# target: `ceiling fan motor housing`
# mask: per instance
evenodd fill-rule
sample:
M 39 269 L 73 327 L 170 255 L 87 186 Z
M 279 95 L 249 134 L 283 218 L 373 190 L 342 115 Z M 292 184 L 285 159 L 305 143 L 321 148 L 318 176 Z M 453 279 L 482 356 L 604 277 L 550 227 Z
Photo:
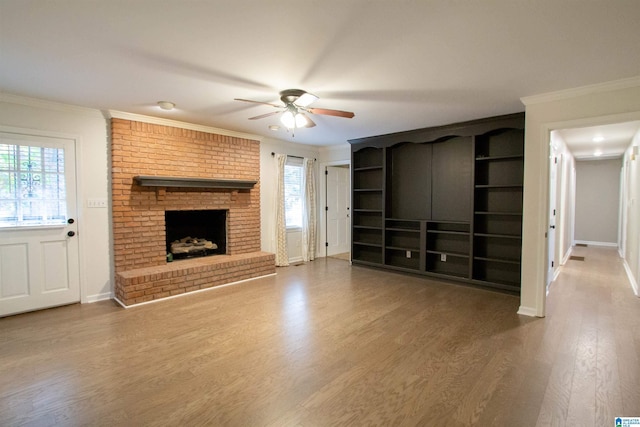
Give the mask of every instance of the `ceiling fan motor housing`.
M 288 89 L 280 92 L 280 98 L 282 102 L 288 105 L 289 104 L 293 103 L 301 96 L 307 92 L 303 90 L 297 89 Z

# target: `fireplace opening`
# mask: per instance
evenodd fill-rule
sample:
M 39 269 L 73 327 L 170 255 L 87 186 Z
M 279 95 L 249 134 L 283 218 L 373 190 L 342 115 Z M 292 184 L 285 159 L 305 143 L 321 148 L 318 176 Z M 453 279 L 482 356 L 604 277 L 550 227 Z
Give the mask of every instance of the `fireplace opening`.
M 166 247 L 167 254 L 172 254 L 172 259 L 179 259 L 226 254 L 226 228 L 227 210 L 183 210 L 179 211 L 165 211 Z

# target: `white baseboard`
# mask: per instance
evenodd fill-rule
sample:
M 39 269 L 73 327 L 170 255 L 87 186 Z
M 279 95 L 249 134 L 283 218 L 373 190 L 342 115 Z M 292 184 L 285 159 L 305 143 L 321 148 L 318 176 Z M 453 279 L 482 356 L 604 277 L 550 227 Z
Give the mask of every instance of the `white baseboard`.
M 126 309 L 131 307 L 133 306 L 127 306 L 116 297 L 114 296 L 113 300 L 114 299 L 122 308 Z
M 182 297 L 199 293 L 218 289 L 239 284 L 250 281 L 264 278 L 274 276 L 277 274 L 275 273 L 265 275 L 242 280 L 221 285 L 211 287 L 194 291 L 184 293 L 162 298 L 130 305 L 126 305 L 122 302 L 116 297 L 112 298 L 124 308 L 127 309 L 144 305 L 165 301 L 171 299 Z
M 572 252 L 573 247 L 569 247 L 569 248 L 563 258 L 561 264 L 562 265 L 566 264 L 570 257 Z
M 106 292 L 108 293 L 104 293 L 92 295 L 86 297 L 86 303 L 92 303 L 105 300 L 109 300 L 113 298 L 113 293 L 111 292 Z
M 537 311 L 536 309 L 532 307 L 520 306 L 518 311 L 517 314 L 523 315 L 531 317 L 541 317 L 537 315 Z
M 634 277 L 632 272 L 626 260 L 624 258 L 623 260 L 623 264 L 629 281 L 634 293 L 637 297 L 640 297 L 640 294 L 639 287 L 638 283 Z
M 615 242 L 601 242 L 593 241 L 575 240 L 573 245 L 580 244 L 585 244 L 589 246 L 596 246 L 611 247 L 618 248 L 618 244 Z

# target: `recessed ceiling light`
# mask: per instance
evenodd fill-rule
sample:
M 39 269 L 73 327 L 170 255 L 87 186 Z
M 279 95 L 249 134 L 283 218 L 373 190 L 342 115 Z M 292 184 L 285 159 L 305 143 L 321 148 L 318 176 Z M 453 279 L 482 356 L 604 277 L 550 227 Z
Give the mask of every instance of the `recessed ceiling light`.
M 169 110 L 173 110 L 175 108 L 175 104 L 171 102 L 167 101 L 160 101 L 156 103 L 161 109 L 171 111 Z
M 268 128 L 273 131 L 278 131 L 280 128 L 280 126 L 276 125 L 270 125 Z
M 597 150 L 594 152 L 594 156 L 598 157 L 602 155 L 603 154 L 601 150 Z
M 593 138 L 593 142 L 600 142 L 604 141 L 604 137 L 601 135 L 597 135 Z

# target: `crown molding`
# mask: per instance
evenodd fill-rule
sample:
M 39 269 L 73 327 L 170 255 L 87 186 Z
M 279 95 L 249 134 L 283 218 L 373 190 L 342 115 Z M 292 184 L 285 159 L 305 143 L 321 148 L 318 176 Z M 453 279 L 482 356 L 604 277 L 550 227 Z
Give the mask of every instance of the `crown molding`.
M 640 75 L 634 77 L 590 85 L 584 86 L 553 92 L 545 93 L 537 95 L 527 96 L 520 98 L 521 102 L 526 106 L 563 100 L 594 94 L 632 88 L 636 87 L 640 87 Z
M 105 110 L 105 117 L 142 122 L 146 123 L 166 126 L 203 132 L 252 140 L 262 141 L 263 137 L 258 135 L 233 131 L 208 126 L 189 123 L 175 120 L 137 114 L 113 110 Z
M 0 102 L 25 106 L 61 112 L 80 114 L 91 117 L 104 119 L 104 115 L 100 110 L 96 109 L 61 103 L 47 100 L 28 97 L 1 92 L 0 93 Z

